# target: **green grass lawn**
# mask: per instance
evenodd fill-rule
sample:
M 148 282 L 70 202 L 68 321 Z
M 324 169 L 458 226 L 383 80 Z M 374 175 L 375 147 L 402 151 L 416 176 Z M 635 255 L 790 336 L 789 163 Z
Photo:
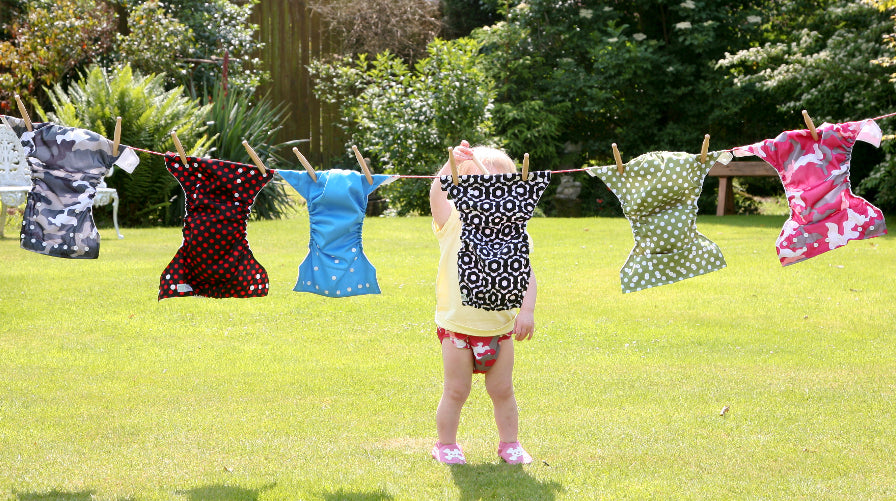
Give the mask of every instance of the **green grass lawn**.
M 382 294 L 334 300 L 291 291 L 309 239 L 306 214 L 287 220 L 249 223 L 249 244 L 272 278 L 269 297 L 252 299 L 177 298 L 156 302 L 159 276 L 182 242 L 180 228 L 123 229 L 124 241 L 105 228 L 99 260 L 63 260 L 23 251 L 13 230 L 0 243 L 0 499 L 27 500 L 447 500 L 502 499 L 551 500 L 608 499 L 896 499 L 896 238 L 890 236 L 858 242 L 782 269 L 773 247 L 784 216 L 701 216 L 698 228 L 723 249 L 728 268 L 679 283 L 622 295 L 617 274 L 633 243 L 625 219 L 535 219 L 530 222 L 539 292 L 534 340 L 517 345 L 516 385 L 522 442 L 537 460 L 524 468 L 497 463 L 497 437 L 482 379 L 477 377 L 458 432 L 471 464 L 449 468 L 428 457 L 435 437 L 434 415 L 441 388 L 441 361 L 432 321 L 437 249 L 428 218 L 371 218 L 364 223 L 365 251 L 378 270 Z

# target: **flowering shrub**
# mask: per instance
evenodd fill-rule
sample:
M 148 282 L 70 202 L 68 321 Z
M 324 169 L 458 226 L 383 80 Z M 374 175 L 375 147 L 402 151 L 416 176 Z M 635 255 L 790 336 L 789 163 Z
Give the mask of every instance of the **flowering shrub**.
M 880 11 L 866 3 L 843 0 L 827 1 L 824 8 L 811 11 L 811 17 L 803 12 L 790 12 L 782 5 L 776 13 L 775 21 L 794 31 L 785 36 L 775 35 L 776 30 L 769 29 L 766 43 L 728 55 L 719 62 L 719 67 L 729 71 L 731 81 L 736 88 L 750 90 L 758 101 L 767 103 L 767 123 L 755 130 L 753 140 L 772 137 L 782 130 L 801 126 L 800 111 L 805 108 L 817 123 L 855 120 L 883 115 L 896 108 L 896 83 L 888 77 L 891 70 L 875 62 L 893 58 L 896 48 L 885 43 L 885 36 L 894 29 L 890 13 Z M 853 153 L 850 177 L 856 192 L 891 210 L 896 207 L 896 174 L 893 146 L 885 146 L 886 160 L 881 162 L 884 155 L 875 150 L 869 155 L 858 155 L 859 145 Z M 884 131 L 891 130 L 896 120 L 888 119 L 879 122 Z

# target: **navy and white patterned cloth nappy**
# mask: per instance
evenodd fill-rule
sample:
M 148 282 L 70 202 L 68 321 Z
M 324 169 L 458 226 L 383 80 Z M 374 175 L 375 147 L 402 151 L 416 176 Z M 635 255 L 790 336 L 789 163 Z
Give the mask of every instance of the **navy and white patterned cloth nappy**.
M 460 175 L 458 185 L 453 184 L 451 176 L 440 176 L 441 187 L 452 197 L 462 223 L 461 246 L 458 252 L 458 269 L 460 288 L 463 304 L 486 310 L 507 310 L 520 307 L 529 282 L 531 268 L 529 259 L 530 247 L 526 226 L 551 178 L 550 171 L 530 172 L 528 181 L 523 181 L 520 174 Z

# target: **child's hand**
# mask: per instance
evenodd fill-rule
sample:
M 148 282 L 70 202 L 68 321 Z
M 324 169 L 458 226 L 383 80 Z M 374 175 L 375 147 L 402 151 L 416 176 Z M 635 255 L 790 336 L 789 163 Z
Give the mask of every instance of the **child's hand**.
M 522 308 L 516 317 L 513 332 L 517 341 L 522 341 L 530 339 L 533 335 L 535 326 L 534 317 L 534 312 L 530 310 L 523 310 Z

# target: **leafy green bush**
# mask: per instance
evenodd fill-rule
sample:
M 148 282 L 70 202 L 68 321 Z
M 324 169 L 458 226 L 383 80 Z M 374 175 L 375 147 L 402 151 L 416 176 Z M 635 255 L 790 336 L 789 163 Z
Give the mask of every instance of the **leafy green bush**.
M 43 101 L 43 87 L 63 82 L 81 66 L 102 56 L 111 47 L 115 26 L 113 13 L 104 3 L 93 0 L 35 0 L 22 5 L 22 15 L 14 19 L 5 29 L 8 40 L 0 42 L 0 101 L 9 102 L 13 94 L 18 94 L 27 100 L 33 98 Z
M 189 65 L 183 59 L 192 55 L 196 42 L 192 30 L 167 12 L 163 3 L 151 1 L 136 6 L 129 12 L 127 24 L 130 32 L 126 35 L 118 34 L 116 58 L 131 65 L 134 69 L 146 74 L 164 74 L 173 82 L 184 81 L 188 76 Z
M 253 163 L 241 141 L 246 140 L 269 168 L 274 168 L 278 164 L 296 165 L 296 161 L 289 148 L 298 144 L 298 140 L 275 144 L 277 133 L 282 127 L 288 116 L 285 105 L 274 105 L 268 97 L 256 98 L 248 92 L 233 89 L 225 93 L 220 85 L 215 87 L 206 117 L 208 132 L 212 137 L 209 154 L 215 158 L 244 163 Z M 253 217 L 261 219 L 273 219 L 282 217 L 291 210 L 292 202 L 282 180 L 276 179 L 264 187 L 256 198 L 253 207 Z M 288 151 L 286 159 L 280 156 L 283 151 Z
M 875 167 L 872 171 L 858 186 L 856 192 L 872 201 L 887 214 L 896 214 L 896 136 L 892 135 L 886 137 L 881 147 L 886 155 L 884 161 Z
M 509 10 L 505 20 L 472 33 L 482 44 L 482 68 L 496 83 L 494 118 L 497 133 L 506 140 L 506 148 L 515 157 L 527 151 L 538 168 L 572 167 L 587 163 L 612 163 L 611 143 L 617 142 L 625 160 L 649 151 L 662 150 L 699 151 L 704 133 L 718 134 L 713 128 L 732 127 L 723 120 L 709 121 L 713 111 L 723 102 L 721 89 L 725 73 L 714 68 L 716 61 L 728 51 L 746 47 L 749 34 L 758 30 L 756 24 L 748 22 L 755 1 L 695 1 L 657 2 L 638 0 L 599 2 L 533 0 L 519 3 Z
M 247 91 L 252 91 L 269 78 L 268 74 L 260 69 L 260 60 L 255 57 L 262 45 L 256 34 L 258 26 L 249 22 L 252 10 L 259 0 L 179 0 L 165 5 L 168 12 L 190 29 L 196 41 L 190 57 L 207 60 L 224 57 L 225 52 L 230 55 L 228 81 L 230 86 Z M 222 67 L 215 64 L 200 64 L 192 66 L 189 83 L 198 89 L 212 89 L 222 78 Z
M 362 55 L 355 59 L 341 58 L 331 63 L 314 61 L 310 69 L 316 80 L 315 93 L 322 101 L 340 104 L 343 121 L 340 125 L 364 154 L 371 157 L 375 166 L 388 173 L 431 175 L 447 160 L 446 147 L 457 145 L 463 138 L 474 144 L 490 142 L 491 130 L 490 114 L 492 91 L 489 81 L 476 64 L 476 55 L 480 45 L 468 38 L 449 42 L 437 39 L 428 45 L 426 58 L 419 60 L 412 69 L 390 52 L 380 53 L 373 61 Z M 384 193 L 401 214 L 428 213 L 428 180 L 408 179 L 383 187 Z
M 174 151 L 169 132 L 175 131 L 190 155 L 200 154 L 208 147 L 208 140 L 204 133 L 204 122 L 209 106 L 200 106 L 199 101 L 185 97 L 181 87 L 170 90 L 164 88 L 164 75 L 142 75 L 125 66 L 111 73 L 97 66 L 93 66 L 66 89 L 58 83 L 48 94 L 54 110 L 48 113 L 38 108 L 38 112 L 43 118 L 68 126 L 85 128 L 112 138 L 116 116 L 122 117 L 121 143 L 127 145 L 159 152 Z M 117 169 L 108 181 L 108 185 L 117 190 L 120 198 L 120 221 L 122 225 L 180 225 L 183 208 L 182 189 L 165 167 L 164 161 L 160 156 L 140 153 L 141 162 L 132 175 Z

